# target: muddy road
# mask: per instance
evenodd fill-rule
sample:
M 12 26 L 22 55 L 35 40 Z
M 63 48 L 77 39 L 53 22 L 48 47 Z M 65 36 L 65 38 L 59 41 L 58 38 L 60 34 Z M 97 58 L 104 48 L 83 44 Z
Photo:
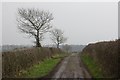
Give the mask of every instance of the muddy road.
M 80 58 L 79 54 L 76 53 L 72 54 L 64 59 L 60 64 L 59 67 L 56 72 L 55 71 L 52 77 L 53 78 L 55 79 L 60 78 L 91 78 L 90 74 L 89 74 L 83 65 L 80 59 Z

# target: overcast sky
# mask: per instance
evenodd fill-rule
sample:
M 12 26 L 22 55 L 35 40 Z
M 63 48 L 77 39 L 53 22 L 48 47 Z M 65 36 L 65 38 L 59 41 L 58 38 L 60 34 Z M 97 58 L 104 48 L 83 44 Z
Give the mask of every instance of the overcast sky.
M 68 38 L 67 44 L 88 44 L 88 43 L 101 41 L 108 40 L 113 40 L 118 38 L 118 7 L 117 2 L 95 2 L 74 2 L 69 3 L 71 2 L 51 3 L 42 3 L 39 2 L 35 3 L 3 3 L 2 6 L 3 11 L 2 14 L 3 18 L 2 26 L 3 24 L 2 31 L 2 44 L 14 44 L 21 45 L 34 44 L 31 42 L 35 39 L 31 39 L 29 38 L 24 34 L 19 32 L 16 22 L 17 13 L 17 9 L 20 8 L 36 8 L 41 10 L 45 10 L 50 12 L 53 13 L 54 19 L 52 22 L 53 28 L 58 28 L 64 31 L 65 36 Z M 46 34 L 45 37 L 44 41 L 42 41 L 42 44 L 49 44 L 53 43 L 51 42 L 49 34 Z

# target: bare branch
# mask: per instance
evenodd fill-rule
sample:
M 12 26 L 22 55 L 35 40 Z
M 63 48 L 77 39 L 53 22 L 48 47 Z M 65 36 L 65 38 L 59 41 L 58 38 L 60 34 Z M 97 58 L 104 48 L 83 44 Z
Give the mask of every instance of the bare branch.
M 43 37 L 43 34 L 49 31 L 52 26 L 50 24 L 51 20 L 53 20 L 53 17 L 51 13 L 44 11 L 43 11 L 36 9 L 29 9 L 19 8 L 18 10 L 18 14 L 19 16 L 17 20 L 18 22 L 18 28 L 19 28 L 21 32 L 34 36 L 36 40 L 36 44 L 37 42 L 38 44 L 37 43 L 36 46 L 40 44 L 39 42 L 41 37 L 42 35 Z
M 59 29 L 55 29 L 51 31 L 51 35 L 52 35 L 51 39 L 57 46 L 58 49 L 59 47 L 59 45 L 65 42 L 66 40 L 67 42 L 67 38 L 65 38 L 63 32 Z

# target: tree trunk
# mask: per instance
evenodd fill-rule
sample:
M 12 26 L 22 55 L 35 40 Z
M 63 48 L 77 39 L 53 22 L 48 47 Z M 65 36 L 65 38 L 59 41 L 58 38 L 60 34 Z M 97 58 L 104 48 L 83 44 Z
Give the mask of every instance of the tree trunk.
M 39 38 L 39 30 L 37 30 L 36 42 L 36 47 L 41 47 L 40 41 Z
M 59 44 L 58 42 L 57 47 L 59 50 Z

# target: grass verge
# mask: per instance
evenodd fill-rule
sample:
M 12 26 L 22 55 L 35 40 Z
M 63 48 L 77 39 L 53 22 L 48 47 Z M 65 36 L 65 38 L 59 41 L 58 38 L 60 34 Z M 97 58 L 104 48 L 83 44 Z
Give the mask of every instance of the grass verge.
M 27 70 L 25 71 L 23 71 L 23 77 L 32 78 L 39 78 L 44 76 L 48 74 L 57 64 L 61 59 L 62 58 L 57 57 L 59 58 L 54 58 L 46 59 L 42 62 L 33 66 Z
M 103 78 L 103 75 L 100 67 L 97 63 L 93 58 L 86 54 L 82 54 L 81 57 L 81 58 L 83 62 L 87 67 L 89 71 L 93 77 L 94 78 Z

